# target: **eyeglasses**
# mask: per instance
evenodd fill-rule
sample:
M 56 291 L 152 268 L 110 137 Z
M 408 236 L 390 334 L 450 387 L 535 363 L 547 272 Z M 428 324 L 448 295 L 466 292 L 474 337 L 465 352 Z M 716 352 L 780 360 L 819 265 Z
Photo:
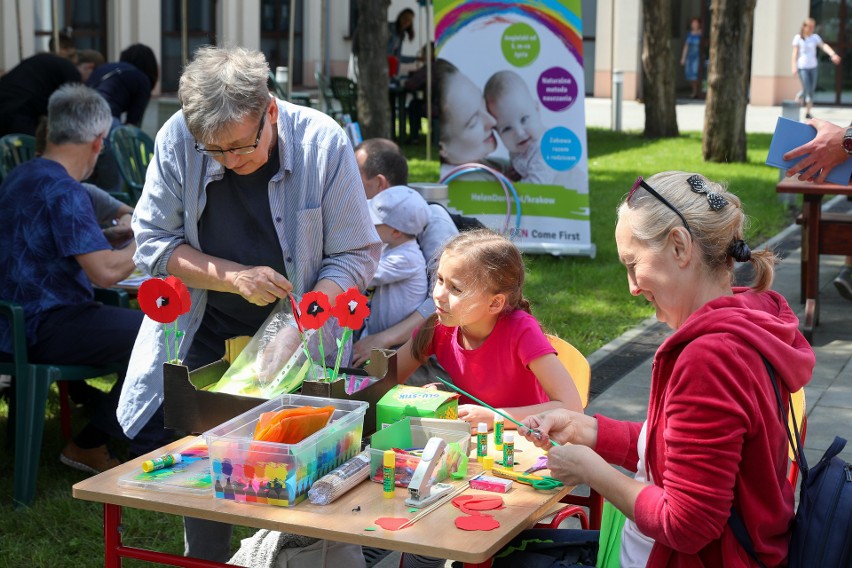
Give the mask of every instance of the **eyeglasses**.
M 211 149 L 201 146 L 196 140 L 195 145 L 195 150 L 201 154 L 213 157 L 221 157 L 228 153 L 235 155 L 246 155 L 254 152 L 259 144 L 264 126 L 267 112 L 264 110 L 259 126 L 254 144 L 226 149 Z
M 681 220 L 684 226 L 691 235 L 692 233 L 687 221 L 682 213 L 674 206 L 643 180 L 642 176 L 638 177 L 629 194 L 626 201 L 629 202 L 636 190 L 640 187 L 644 188 L 649 193 L 674 212 Z

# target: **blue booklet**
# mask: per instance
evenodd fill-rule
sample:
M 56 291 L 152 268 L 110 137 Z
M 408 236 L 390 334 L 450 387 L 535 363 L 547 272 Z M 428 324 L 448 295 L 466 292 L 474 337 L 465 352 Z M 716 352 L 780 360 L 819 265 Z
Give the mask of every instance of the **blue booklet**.
M 812 140 L 816 135 L 816 129 L 808 124 L 780 117 L 777 121 L 776 128 L 770 146 L 766 164 L 775 167 L 787 170 L 804 157 L 800 157 L 793 160 L 783 160 L 783 155 L 789 151 L 798 147 Z M 852 156 L 843 163 L 833 168 L 825 180 L 828 182 L 843 185 L 848 185 L 852 174 Z

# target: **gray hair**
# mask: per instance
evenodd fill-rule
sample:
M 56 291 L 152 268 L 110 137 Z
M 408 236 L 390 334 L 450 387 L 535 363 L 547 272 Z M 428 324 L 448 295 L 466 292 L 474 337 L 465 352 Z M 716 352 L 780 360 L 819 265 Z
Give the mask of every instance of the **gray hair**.
M 672 204 L 687 220 L 692 238 L 701 253 L 702 261 L 708 272 L 728 271 L 733 282 L 734 259 L 732 249 L 742 239 L 747 222 L 740 199 L 720 183 L 714 182 L 699 174 L 675 171 L 666 171 L 653 176 L 645 182 Z M 634 237 L 642 241 L 655 250 L 662 249 L 671 230 L 684 225 L 681 219 L 658 199 L 643 188 L 639 186 L 628 203 L 626 199 L 617 208 L 618 219 L 629 210 L 632 214 L 630 221 Z M 756 291 L 763 291 L 771 286 L 774 275 L 774 268 L 777 258 L 771 250 L 752 251 L 749 260 L 753 265 L 754 275 L 751 287 Z M 687 179 L 694 175 L 700 176 L 708 190 L 722 197 L 729 203 L 718 210 L 711 209 L 707 195 L 693 192 Z
M 178 96 L 187 126 L 191 134 L 201 143 L 214 143 L 224 130 L 239 122 L 250 118 L 258 120 L 268 105 L 270 96 L 267 85 L 269 66 L 262 52 L 241 47 L 226 47 L 204 46 L 196 51 L 193 59 L 185 68 L 180 78 Z
M 110 108 L 107 102 L 96 90 L 79 83 L 63 85 L 50 96 L 48 104 L 48 141 L 52 144 L 82 144 L 94 141 L 99 136 L 106 136 L 112 124 L 112 117 Z

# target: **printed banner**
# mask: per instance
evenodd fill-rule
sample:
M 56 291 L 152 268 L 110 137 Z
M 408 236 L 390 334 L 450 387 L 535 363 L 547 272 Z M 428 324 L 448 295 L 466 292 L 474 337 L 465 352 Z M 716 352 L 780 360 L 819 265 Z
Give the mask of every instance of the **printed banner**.
M 434 0 L 437 60 L 433 66 L 440 112 L 438 137 L 442 180 L 450 183 L 448 207 L 462 214 L 475 216 L 492 229 L 509 232 L 522 252 L 595 256 L 590 233 L 580 0 L 500 1 Z

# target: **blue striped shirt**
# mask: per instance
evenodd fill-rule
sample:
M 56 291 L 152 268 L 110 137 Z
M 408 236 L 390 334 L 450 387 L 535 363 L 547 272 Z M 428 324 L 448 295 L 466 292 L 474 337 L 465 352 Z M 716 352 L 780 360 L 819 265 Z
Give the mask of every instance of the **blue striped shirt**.
M 297 296 L 309 291 L 322 279 L 331 280 L 345 290 L 353 286 L 364 291 L 374 274 L 381 251 L 381 243 L 368 214 L 365 196 L 353 150 L 343 130 L 329 117 L 318 111 L 280 101 L 277 126 L 280 169 L 269 182 L 270 205 L 288 277 Z M 210 182 L 223 178 L 224 166 L 194 150 L 195 140 L 186 127 L 182 112 L 178 111 L 163 126 L 156 138 L 154 157 L 147 171 L 143 194 L 136 207 L 132 225 L 137 240 L 136 264 L 148 273 L 160 277 L 167 276 L 166 266 L 175 248 L 184 243 L 200 250 L 198 224 L 206 202 L 205 189 Z M 161 404 L 163 396 L 162 365 L 166 360 L 163 326 L 146 317 L 137 338 L 118 405 L 118 419 L 128 436 L 134 437 Z M 178 319 L 178 328 L 186 333 L 177 356 L 184 359 L 205 311 L 207 290 L 191 289 L 192 309 Z

